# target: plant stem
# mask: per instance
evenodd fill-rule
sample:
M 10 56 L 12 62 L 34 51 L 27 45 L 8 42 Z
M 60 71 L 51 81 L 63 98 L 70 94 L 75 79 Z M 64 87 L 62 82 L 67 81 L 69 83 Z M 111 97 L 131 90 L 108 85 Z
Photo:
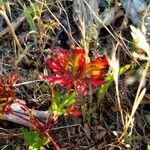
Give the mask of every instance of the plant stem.
M 92 87 L 90 83 L 89 85 L 90 97 L 90 107 L 89 111 L 90 109 L 89 113 L 91 114 L 92 108 L 92 103 L 93 99 L 92 94 Z
M 57 144 L 49 134 L 46 130 L 44 133 L 50 140 L 54 146 L 55 146 L 56 150 L 60 150 L 59 146 Z

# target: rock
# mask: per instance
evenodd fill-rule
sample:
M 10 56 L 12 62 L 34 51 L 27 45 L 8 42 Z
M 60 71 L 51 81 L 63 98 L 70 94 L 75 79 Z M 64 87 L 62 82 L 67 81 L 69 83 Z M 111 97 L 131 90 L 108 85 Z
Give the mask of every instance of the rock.
M 147 5 L 145 1 L 143 0 L 121 0 L 121 3 L 123 7 L 126 11 L 127 12 L 129 13 L 129 16 L 133 24 L 135 25 L 141 22 L 140 17 L 140 13 L 146 9 Z

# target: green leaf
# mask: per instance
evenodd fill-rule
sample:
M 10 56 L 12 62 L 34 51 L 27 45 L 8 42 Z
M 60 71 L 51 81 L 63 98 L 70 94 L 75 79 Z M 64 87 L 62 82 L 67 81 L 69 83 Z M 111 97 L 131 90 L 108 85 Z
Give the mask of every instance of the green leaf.
M 43 146 L 49 143 L 49 141 L 50 141 L 48 137 L 44 137 L 44 136 L 42 137 L 40 133 L 37 131 L 30 131 L 26 129 L 21 128 L 22 134 L 24 138 L 24 142 L 25 140 L 24 144 L 29 147 L 29 150 L 45 150 L 45 148 Z
M 33 18 L 31 14 L 32 14 L 32 11 L 31 11 L 27 8 L 25 4 L 24 5 L 24 12 L 27 19 L 27 21 L 29 25 L 31 30 L 36 30 L 36 26 L 33 20 Z
M 150 3 L 150 0 L 144 0 L 148 3 Z
M 4 5 L 6 2 L 6 0 L 0 0 L 0 6 Z
M 66 113 L 66 109 L 72 104 L 74 103 L 75 99 L 74 100 L 75 94 L 73 93 L 67 93 L 63 94 L 63 95 L 59 93 L 55 93 L 55 98 L 51 105 L 51 106 L 49 110 L 49 112 L 55 114 L 55 116 L 60 116 L 65 114 Z
M 119 73 L 119 75 L 121 75 L 127 71 L 130 67 L 132 65 L 128 64 L 120 68 Z
M 105 79 L 106 83 L 100 86 L 98 93 L 98 101 L 100 102 L 104 97 L 109 87 L 113 81 L 114 80 L 113 77 L 112 73 L 110 74 L 108 74 Z M 126 65 L 120 68 L 119 73 L 119 75 L 121 75 L 129 69 L 131 65 L 129 64 L 127 65 Z
M 63 98 L 63 103 L 61 104 L 65 107 L 67 107 L 71 105 L 74 101 L 74 93 L 68 94 L 70 93 L 66 93 Z

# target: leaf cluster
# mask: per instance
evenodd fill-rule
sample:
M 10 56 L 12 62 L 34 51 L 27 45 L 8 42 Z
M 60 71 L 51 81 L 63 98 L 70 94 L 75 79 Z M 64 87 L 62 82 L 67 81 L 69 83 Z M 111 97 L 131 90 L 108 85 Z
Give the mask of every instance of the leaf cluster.
M 30 131 L 26 129 L 22 128 L 22 130 L 21 128 L 22 134 L 24 138 L 25 142 L 24 141 L 25 146 L 28 146 L 29 148 L 29 150 L 46 150 L 43 146 L 49 143 L 50 142 L 48 137 L 44 137 L 42 134 L 37 131 L 34 131 L 30 130 Z
M 73 93 L 66 93 L 62 95 L 62 94 L 57 92 L 56 94 L 55 92 L 55 96 L 54 99 L 55 99 L 52 103 L 51 108 L 50 106 L 49 112 L 54 114 L 54 116 L 59 116 L 68 114 L 67 113 L 67 111 L 66 111 L 69 106 L 75 102 L 75 94 Z

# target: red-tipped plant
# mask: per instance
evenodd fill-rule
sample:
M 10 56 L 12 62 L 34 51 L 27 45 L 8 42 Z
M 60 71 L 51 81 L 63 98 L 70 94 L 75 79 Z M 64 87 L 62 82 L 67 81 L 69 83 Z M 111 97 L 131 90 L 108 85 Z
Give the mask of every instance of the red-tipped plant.
M 63 86 L 67 86 L 69 90 L 75 89 L 75 91 L 83 95 L 86 95 L 87 93 L 87 87 L 90 85 L 100 85 L 105 83 L 105 82 L 102 78 L 105 74 L 105 72 L 103 71 L 107 66 L 108 64 L 107 59 L 96 58 L 87 63 L 86 64 L 85 54 L 85 50 L 81 49 L 74 49 L 69 51 L 61 49 L 59 50 L 53 50 L 52 55 L 47 61 L 46 63 L 47 65 L 53 73 L 52 75 L 48 75 L 46 78 L 50 83 L 59 84 L 57 85 Z
M 1 78 L 0 85 L 0 114 L 3 115 L 5 113 L 10 113 L 11 109 L 10 108 L 11 104 L 15 101 L 16 97 L 15 96 L 15 91 L 13 85 L 17 82 L 18 78 L 18 75 L 16 74 L 12 74 L 8 77 L 7 77 L 3 75 L 1 75 L 0 80 Z
M 16 83 L 18 79 L 18 75 L 14 74 L 12 74 L 8 77 L 2 75 L 0 78 L 1 79 L 0 84 L 0 117 L 4 118 L 3 117 L 4 114 L 7 115 L 11 114 L 31 124 L 31 128 L 35 131 L 39 132 L 39 134 L 43 135 L 43 138 L 46 138 L 53 143 L 56 149 L 59 150 L 59 148 L 56 143 L 52 138 L 50 135 L 50 132 L 53 127 L 55 124 L 57 120 L 57 118 L 54 120 L 52 116 L 49 116 L 46 121 L 45 123 L 40 122 L 38 118 L 36 118 L 33 114 L 33 110 L 27 107 L 26 104 L 18 100 L 15 96 L 14 84 Z M 19 104 L 17 105 L 23 110 L 24 110 L 29 117 L 30 118 L 26 118 L 26 115 L 24 116 L 17 113 L 10 107 L 13 103 Z M 42 139 L 39 139 L 39 142 L 42 141 Z M 45 142 L 48 144 L 48 141 Z

